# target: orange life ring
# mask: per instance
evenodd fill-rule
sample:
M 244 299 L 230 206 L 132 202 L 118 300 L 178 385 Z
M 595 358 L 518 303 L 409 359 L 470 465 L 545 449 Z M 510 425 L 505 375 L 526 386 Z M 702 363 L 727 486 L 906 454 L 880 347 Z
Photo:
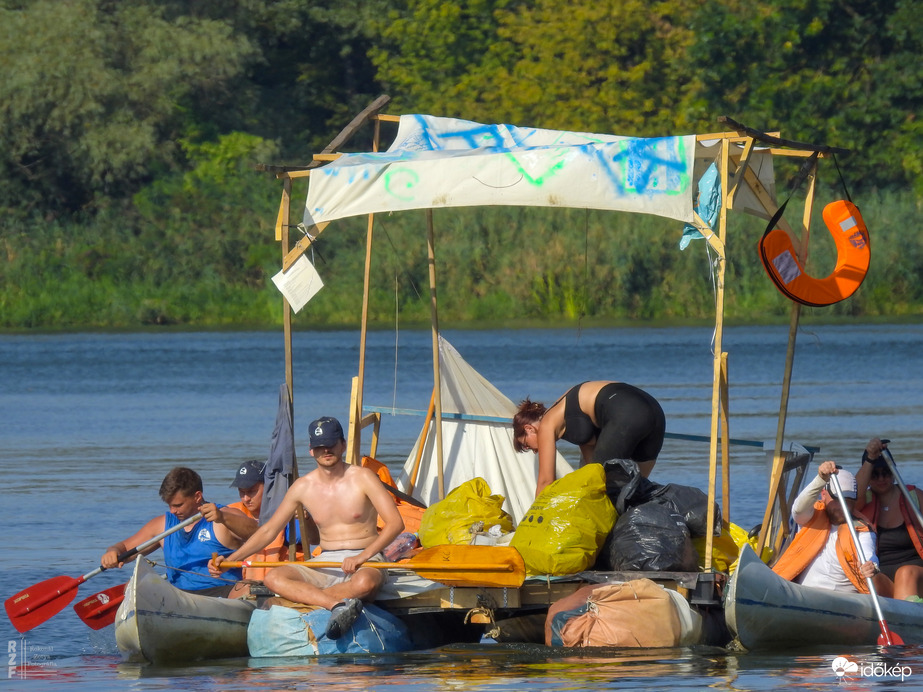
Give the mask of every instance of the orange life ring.
M 766 232 L 758 244 L 763 265 L 771 279 L 782 293 L 792 300 L 808 306 L 821 307 L 830 305 L 850 297 L 859 287 L 867 274 L 870 262 L 870 242 L 867 228 L 857 207 L 849 201 L 839 200 L 827 205 L 823 211 L 823 219 L 835 243 L 837 251 L 837 261 L 834 271 L 826 278 L 816 278 L 806 274 L 796 254 L 790 236 L 779 228 Z

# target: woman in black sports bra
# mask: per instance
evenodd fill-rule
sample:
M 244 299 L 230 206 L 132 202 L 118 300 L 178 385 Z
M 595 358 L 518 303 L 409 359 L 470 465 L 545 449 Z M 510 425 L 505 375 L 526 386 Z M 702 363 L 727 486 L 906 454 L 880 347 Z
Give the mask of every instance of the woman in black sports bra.
M 519 452 L 530 451 L 539 453 L 539 467 L 536 496 L 555 479 L 556 441 L 560 439 L 579 445 L 581 452 L 581 464 L 619 459 L 635 460 L 644 478 L 650 474 L 663 444 L 665 429 L 665 415 L 658 401 L 645 391 L 626 383 L 607 381 L 590 381 L 575 386 L 548 408 L 541 403 L 524 399 L 513 419 L 514 447 Z

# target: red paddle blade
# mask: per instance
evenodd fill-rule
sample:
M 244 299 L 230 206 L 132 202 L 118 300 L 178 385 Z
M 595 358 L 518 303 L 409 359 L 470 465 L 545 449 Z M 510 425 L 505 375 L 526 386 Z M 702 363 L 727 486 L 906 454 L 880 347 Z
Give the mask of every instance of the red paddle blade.
M 119 605 L 123 602 L 126 584 L 121 584 L 91 596 L 77 603 L 73 606 L 76 613 L 85 624 L 94 630 L 98 630 L 114 623 Z
M 81 580 L 66 576 L 58 576 L 30 587 L 5 600 L 5 609 L 10 620 L 16 630 L 22 633 L 30 630 L 52 617 L 68 605 L 74 598 Z
M 879 646 L 904 645 L 905 643 L 900 636 L 889 629 L 885 623 L 882 620 L 880 623 L 881 633 L 878 637 L 877 642 Z

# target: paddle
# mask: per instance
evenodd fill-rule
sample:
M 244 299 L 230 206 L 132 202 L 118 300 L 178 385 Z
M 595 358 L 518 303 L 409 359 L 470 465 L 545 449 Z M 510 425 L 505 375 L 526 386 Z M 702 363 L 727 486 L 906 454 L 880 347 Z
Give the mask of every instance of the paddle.
M 883 446 L 882 451 L 886 463 L 894 478 L 897 480 L 899 488 L 906 501 L 907 505 L 911 508 L 918 523 L 921 529 L 923 529 L 923 515 L 911 496 L 909 490 L 900 475 L 889 449 Z M 883 444 L 888 441 L 882 440 Z
M 59 612 L 72 601 L 80 584 L 108 569 L 101 566 L 96 569 L 78 578 L 59 576 L 36 584 L 12 596 L 5 601 L 5 608 L 12 625 L 21 633 L 28 631 L 48 620 Z M 172 533 L 197 521 L 202 517 L 201 512 L 132 549 L 118 556 L 118 562 L 123 562 L 153 545 Z
M 857 533 L 853 524 L 852 517 L 845 499 L 836 472 L 830 475 L 830 480 L 844 514 L 845 521 L 849 531 L 860 565 L 865 563 L 866 559 L 859 541 Z M 895 633 L 890 632 L 882 611 L 879 599 L 871 577 L 865 577 L 879 622 L 881 633 L 877 640 L 877 645 L 885 645 L 904 644 L 903 640 Z
M 525 569 L 522 557 L 515 548 L 503 546 L 465 545 L 440 545 L 420 552 L 406 561 L 396 562 L 365 562 L 362 567 L 381 569 L 402 569 L 414 571 L 423 578 L 451 586 L 517 587 L 522 585 L 525 578 Z M 232 562 L 224 561 L 219 566 L 220 570 L 244 567 L 277 567 L 297 564 L 315 568 L 341 567 L 342 563 L 318 561 L 304 562 L 262 562 L 254 561 Z
M 112 587 L 80 601 L 73 606 L 74 610 L 83 622 L 92 629 L 98 630 L 114 623 L 118 609 L 124 598 L 124 593 L 128 583 Z

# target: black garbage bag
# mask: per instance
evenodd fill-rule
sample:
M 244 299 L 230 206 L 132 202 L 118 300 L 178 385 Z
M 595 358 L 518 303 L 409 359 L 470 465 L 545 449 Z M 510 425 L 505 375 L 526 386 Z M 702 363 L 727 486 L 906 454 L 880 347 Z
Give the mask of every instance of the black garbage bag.
M 661 485 L 643 477 L 636 463 L 628 459 L 615 459 L 604 462 L 606 485 L 606 492 L 621 517 L 628 509 L 650 502 L 656 502 L 666 506 L 682 516 L 692 536 L 697 537 L 707 535 L 708 495 L 696 487 L 674 484 Z M 716 531 L 720 534 L 720 521 L 716 521 Z M 720 517 L 720 509 L 716 503 L 716 517 Z
M 651 501 L 668 506 L 683 518 L 692 536 L 698 537 L 707 535 L 708 507 L 708 497 L 705 492 L 695 487 L 676 484 L 671 483 L 660 487 L 652 493 Z M 720 508 L 716 502 L 715 507 L 716 527 L 716 535 L 720 535 Z
M 613 459 L 603 463 L 606 482 L 606 492 L 620 516 L 629 508 L 646 503 L 652 499 L 654 492 L 662 487 L 642 476 L 635 461 L 628 459 Z
M 621 514 L 597 556 L 595 569 L 603 571 L 675 571 L 688 572 L 697 571 L 699 559 L 684 520 L 681 516 L 666 505 L 655 502 L 649 502 L 632 508 Z

